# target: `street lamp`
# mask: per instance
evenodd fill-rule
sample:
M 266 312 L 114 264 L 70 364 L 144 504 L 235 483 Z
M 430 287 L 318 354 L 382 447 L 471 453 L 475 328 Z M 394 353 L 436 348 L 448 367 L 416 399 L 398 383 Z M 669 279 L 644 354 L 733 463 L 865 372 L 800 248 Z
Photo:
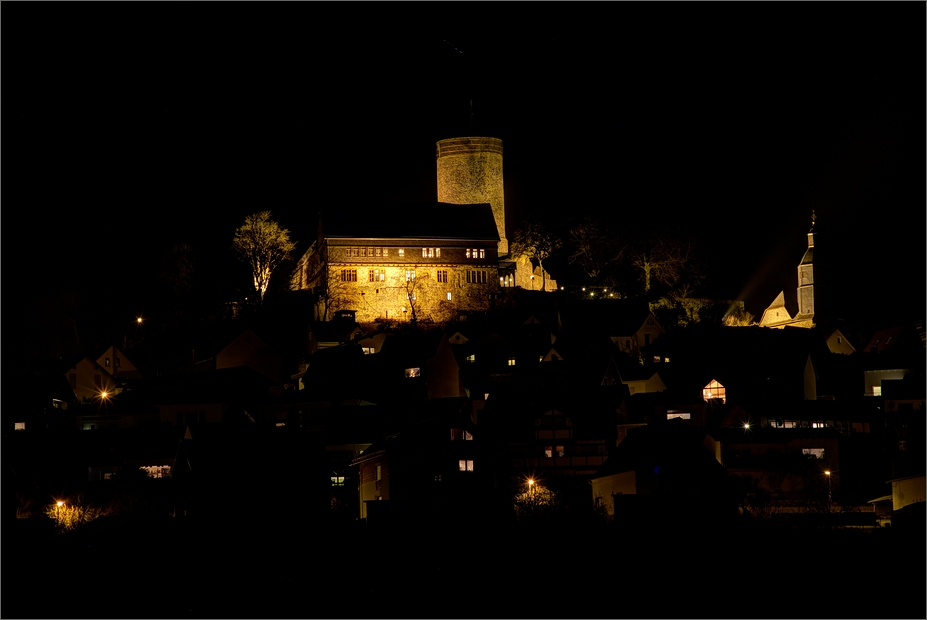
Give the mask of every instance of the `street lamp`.
M 63 508 L 64 502 L 60 500 L 56 502 L 56 524 L 59 528 L 60 526 L 60 510 L 62 506 Z
M 831 471 L 825 469 L 824 474 L 827 478 L 828 486 L 828 510 L 830 511 L 832 508 L 832 490 L 831 475 Z

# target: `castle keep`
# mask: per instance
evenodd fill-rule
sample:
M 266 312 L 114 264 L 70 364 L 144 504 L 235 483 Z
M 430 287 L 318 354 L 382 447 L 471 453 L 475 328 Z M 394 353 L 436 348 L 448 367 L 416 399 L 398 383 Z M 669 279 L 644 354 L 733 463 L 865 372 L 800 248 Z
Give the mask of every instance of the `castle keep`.
M 474 137 L 441 140 L 437 144 L 437 183 L 438 201 L 456 204 L 475 204 L 486 203 L 490 204 L 499 236 L 498 252 L 500 256 L 508 254 L 508 244 L 505 228 L 504 194 L 502 160 L 502 141 L 496 138 Z

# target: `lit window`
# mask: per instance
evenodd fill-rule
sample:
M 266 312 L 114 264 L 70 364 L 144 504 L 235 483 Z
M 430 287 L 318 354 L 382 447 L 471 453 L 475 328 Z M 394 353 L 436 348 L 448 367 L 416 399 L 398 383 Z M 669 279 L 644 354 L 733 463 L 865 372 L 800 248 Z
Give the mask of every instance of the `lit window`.
M 515 364 L 515 358 L 513 357 L 508 359 L 508 365 L 510 366 L 514 366 Z
M 448 270 L 437 270 L 437 282 L 442 283 L 448 283 Z
M 385 269 L 370 269 L 369 272 L 369 282 L 380 282 L 385 281 Z
M 465 460 L 461 459 L 459 462 L 459 471 L 465 471 L 470 472 L 474 471 L 474 464 L 473 460 Z
M 417 300 L 416 299 L 416 296 L 414 292 L 408 294 L 408 298 L 413 301 Z
M 485 284 L 487 281 L 487 272 L 484 270 L 467 270 L 466 275 L 466 279 L 467 283 L 480 283 Z
M 689 412 L 669 411 L 666 417 L 667 420 L 672 419 L 682 419 L 687 420 L 691 419 L 691 415 Z
M 140 466 L 139 470 L 146 472 L 147 477 L 158 479 L 170 477 L 171 467 L 167 465 L 157 465 L 155 466 Z
M 110 366 L 110 358 L 106 357 L 108 358 L 105 358 L 105 366 L 108 367 Z
M 413 269 L 411 270 L 406 270 L 406 280 L 407 282 L 414 281 L 415 279 L 415 270 Z
M 814 460 L 823 460 L 825 457 L 825 448 L 803 448 L 802 453 L 806 458 Z
M 332 486 L 344 486 L 344 476 L 338 475 L 333 475 L 330 477 Z
M 716 380 L 714 378 L 703 390 L 703 399 L 707 401 L 714 399 L 720 399 L 724 404 L 726 401 L 726 388 Z
M 485 258 L 485 250 L 483 249 L 479 249 L 479 258 Z
M 422 248 L 422 257 L 427 258 L 429 258 L 434 257 L 434 248 Z
M 466 356 L 466 361 L 469 362 L 474 362 L 475 360 L 475 354 L 471 354 L 471 355 Z
M 881 386 L 879 385 L 873 385 L 872 388 L 872 392 L 873 396 L 881 396 Z
M 362 347 L 362 350 L 365 355 L 372 354 L 376 352 L 374 347 Z
M 341 281 L 346 282 L 357 282 L 357 269 L 345 269 L 341 271 Z
M 814 421 L 816 422 L 812 422 L 811 427 L 814 428 L 825 428 L 827 427 L 826 422 L 822 421 Z
M 409 378 L 414 377 L 420 377 L 421 375 L 420 366 L 415 368 L 405 368 L 405 377 Z
M 668 363 L 670 362 L 670 358 L 666 357 L 664 359 L 664 363 Z
M 472 251 L 469 247 L 467 250 L 466 248 L 466 258 L 468 258 L 468 259 L 472 257 Z
M 449 290 L 446 294 L 446 299 L 449 301 L 453 300 L 452 299 L 452 294 Z
M 661 361 L 661 356 L 658 355 L 653 357 L 653 362 L 656 363 L 660 363 Z
M 25 430 L 26 424 L 25 422 L 15 422 L 14 425 L 14 430 L 18 431 Z
M 441 248 L 435 248 L 435 257 L 440 257 L 441 255 Z
M 404 257 L 404 248 L 399 248 L 398 251 L 398 256 L 403 257 Z

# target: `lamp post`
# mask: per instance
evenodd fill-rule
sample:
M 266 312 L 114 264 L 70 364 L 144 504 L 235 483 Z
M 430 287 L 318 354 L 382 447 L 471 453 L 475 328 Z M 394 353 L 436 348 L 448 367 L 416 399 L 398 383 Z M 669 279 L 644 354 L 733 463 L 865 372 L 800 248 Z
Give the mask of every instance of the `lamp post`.
M 832 490 L 831 475 L 831 471 L 825 469 L 824 473 L 827 478 L 828 486 L 828 512 L 832 511 Z
M 64 504 L 64 502 L 60 500 L 56 502 L 56 526 L 60 528 L 60 510 L 61 508 Z

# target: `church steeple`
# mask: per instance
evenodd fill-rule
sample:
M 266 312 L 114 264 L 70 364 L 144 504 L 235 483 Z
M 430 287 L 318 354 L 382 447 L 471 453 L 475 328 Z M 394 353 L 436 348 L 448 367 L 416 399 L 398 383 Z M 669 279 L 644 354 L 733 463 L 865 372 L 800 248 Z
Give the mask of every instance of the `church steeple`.
M 813 261 L 815 234 L 814 229 L 816 218 L 814 211 L 812 211 L 812 225 L 807 235 L 808 241 L 808 247 L 798 268 L 798 314 L 795 318 L 801 318 L 812 319 L 814 314 L 814 270 Z

